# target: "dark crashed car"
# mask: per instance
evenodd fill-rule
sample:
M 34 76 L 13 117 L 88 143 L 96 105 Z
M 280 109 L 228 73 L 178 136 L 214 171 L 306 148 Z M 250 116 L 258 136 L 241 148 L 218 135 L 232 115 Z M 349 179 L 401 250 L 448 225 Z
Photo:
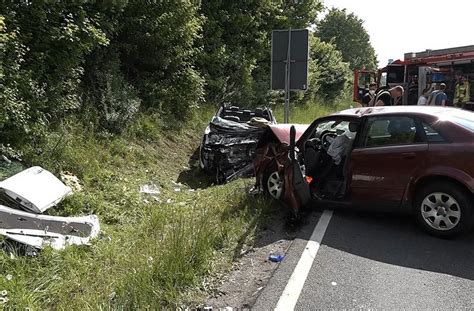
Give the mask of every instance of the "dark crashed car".
M 241 108 L 237 106 L 230 106 L 222 105 L 205 130 L 200 148 L 199 159 L 201 168 L 214 176 L 217 183 L 224 183 L 239 177 L 246 176 L 253 176 L 254 173 L 252 160 L 253 160 L 257 144 L 267 125 L 276 123 L 271 108 L 257 108 L 252 110 Z
M 452 236 L 468 231 L 472 226 L 474 216 L 474 113 L 454 108 L 443 107 L 395 106 L 351 109 L 315 120 L 302 134 L 297 135 L 294 128 L 282 127 L 288 138 L 288 145 L 276 139 L 260 142 L 255 162 L 257 184 L 276 199 L 282 200 L 297 213 L 301 207 L 311 202 L 319 206 L 340 207 L 352 209 L 360 208 L 381 211 L 403 212 L 413 214 L 419 225 L 432 234 L 443 237 Z

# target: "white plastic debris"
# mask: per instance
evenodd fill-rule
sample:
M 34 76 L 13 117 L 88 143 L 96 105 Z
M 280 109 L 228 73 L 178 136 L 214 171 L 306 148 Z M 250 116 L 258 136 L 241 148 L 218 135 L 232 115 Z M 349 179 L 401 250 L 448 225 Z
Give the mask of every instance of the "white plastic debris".
M 74 192 L 78 192 L 82 191 L 82 187 L 80 183 L 79 178 L 73 174 L 67 171 L 63 172 L 61 172 L 60 175 L 61 180 L 65 183 L 65 185 L 71 188 Z
M 159 187 L 154 184 L 147 184 L 140 186 L 139 192 L 145 194 L 153 195 L 157 195 L 161 193 Z
M 72 192 L 71 188 L 65 185 L 50 172 L 38 166 L 34 166 L 23 171 L 1 182 L 0 183 L 0 191 L 4 192 L 7 197 L 12 200 L 12 204 L 16 205 L 25 210 L 35 213 L 42 213 L 51 207 L 57 204 L 66 196 Z
M 70 245 L 89 245 L 90 240 L 98 236 L 100 229 L 99 221 L 96 215 L 73 217 L 65 217 L 41 215 L 24 212 L 0 205 L 0 219 L 2 219 L 0 230 L 0 234 L 11 240 L 40 249 L 50 245 L 54 249 L 61 250 Z
M 11 274 L 7 274 L 9 275 L 6 275 L 6 279 L 9 281 L 10 281 L 14 278 L 13 277 Z
M 151 203 L 150 202 L 147 198 L 152 198 L 155 202 L 161 203 L 159 196 L 161 193 L 160 189 L 157 185 L 153 184 L 147 184 L 140 186 L 140 187 L 139 191 L 142 196 L 146 196 L 146 198 L 143 198 L 143 202 L 147 204 Z

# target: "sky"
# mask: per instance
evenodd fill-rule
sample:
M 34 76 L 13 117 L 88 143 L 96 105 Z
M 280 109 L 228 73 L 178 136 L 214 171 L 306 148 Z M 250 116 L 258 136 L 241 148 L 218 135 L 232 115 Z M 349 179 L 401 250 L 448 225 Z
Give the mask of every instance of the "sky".
M 364 21 L 364 26 L 370 36 L 371 42 L 377 54 L 380 67 L 386 66 L 388 59 L 403 59 L 404 53 L 425 51 L 427 49 L 436 49 L 470 45 L 474 45 L 474 0 L 468 0 L 394 0 L 390 1 L 384 0 L 323 0 L 325 7 L 346 8 L 348 12 L 352 12 Z

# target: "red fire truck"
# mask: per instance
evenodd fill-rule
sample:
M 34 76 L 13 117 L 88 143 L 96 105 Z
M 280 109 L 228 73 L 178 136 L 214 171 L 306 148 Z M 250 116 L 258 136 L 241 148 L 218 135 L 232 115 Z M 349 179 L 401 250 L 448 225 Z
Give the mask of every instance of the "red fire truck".
M 458 84 L 463 82 L 463 87 L 466 86 L 468 91 L 463 100 L 463 107 L 474 111 L 474 45 L 461 47 L 451 48 L 436 50 L 427 50 L 423 52 L 411 53 L 405 53 L 404 60 L 397 60 L 390 63 L 387 66 L 376 71 L 364 70 L 356 70 L 354 73 L 354 87 L 353 100 L 362 104 L 362 98 L 368 91 L 370 82 L 376 82 L 379 88 L 389 88 L 400 84 L 406 90 L 403 99 L 403 105 L 416 105 L 419 97 L 427 86 L 434 86 L 441 83 L 445 83 L 447 87 L 445 92 L 448 98 L 447 104 L 452 105 L 456 104 L 455 95 L 458 96 L 459 88 Z M 468 86 L 473 84 L 473 88 Z

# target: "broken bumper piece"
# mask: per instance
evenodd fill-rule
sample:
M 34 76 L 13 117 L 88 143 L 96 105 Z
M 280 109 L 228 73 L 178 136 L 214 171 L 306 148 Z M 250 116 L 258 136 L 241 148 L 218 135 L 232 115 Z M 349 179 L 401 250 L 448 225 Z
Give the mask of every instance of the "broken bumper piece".
M 39 215 L 16 210 L 2 205 L 0 205 L 0 234 L 11 240 L 40 249 L 49 246 L 57 250 L 61 250 L 70 245 L 89 245 L 90 240 L 98 236 L 100 229 L 99 221 L 96 215 L 83 216 L 77 217 L 66 217 Z

